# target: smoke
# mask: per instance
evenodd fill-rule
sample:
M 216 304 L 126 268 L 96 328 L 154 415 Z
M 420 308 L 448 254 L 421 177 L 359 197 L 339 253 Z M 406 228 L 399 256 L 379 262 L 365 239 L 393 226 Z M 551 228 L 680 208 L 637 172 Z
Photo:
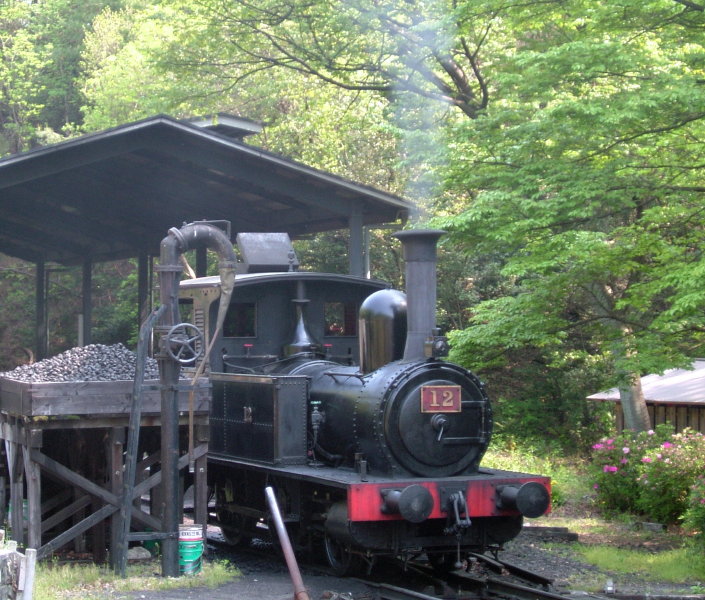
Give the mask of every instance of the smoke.
M 439 0 L 424 3 L 412 2 L 405 3 L 407 13 L 405 22 L 410 23 L 405 30 L 395 32 L 400 63 L 408 75 L 397 84 L 393 97 L 391 119 L 401 138 L 401 169 L 409 175 L 403 195 L 415 202 L 415 208 L 410 216 L 411 224 L 418 225 L 428 221 L 433 214 L 433 200 L 439 197 L 443 187 L 441 173 L 448 162 L 448 149 L 445 134 L 445 125 L 454 109 L 449 101 L 440 93 L 437 83 L 443 76 L 439 58 L 449 56 L 455 40 L 456 26 L 446 11 L 446 5 Z

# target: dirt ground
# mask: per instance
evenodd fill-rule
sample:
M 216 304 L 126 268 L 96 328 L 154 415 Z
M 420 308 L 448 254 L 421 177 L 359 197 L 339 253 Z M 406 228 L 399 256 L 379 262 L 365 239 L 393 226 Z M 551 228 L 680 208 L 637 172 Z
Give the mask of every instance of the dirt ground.
M 666 582 L 646 581 L 640 574 L 622 574 L 603 570 L 584 562 L 577 545 L 604 545 L 656 552 L 679 547 L 683 541 L 680 532 L 673 530 L 652 531 L 629 522 L 603 521 L 587 501 L 583 506 L 557 508 L 550 516 L 530 522 L 521 535 L 507 546 L 499 558 L 552 578 L 556 592 L 574 595 L 581 591 L 601 591 L 610 584 L 617 595 L 662 596 L 697 598 L 692 592 L 705 582 L 691 582 L 677 585 Z M 106 597 L 127 600 L 153 599 L 158 600 L 281 600 L 294 598 L 294 589 L 284 562 L 267 557 L 261 559 L 242 557 L 234 561 L 241 571 L 242 576 L 215 589 L 198 588 L 156 592 L 152 591 L 123 593 L 114 592 Z M 373 600 L 375 591 L 359 580 L 322 575 L 320 570 L 302 567 L 302 577 L 310 600 Z

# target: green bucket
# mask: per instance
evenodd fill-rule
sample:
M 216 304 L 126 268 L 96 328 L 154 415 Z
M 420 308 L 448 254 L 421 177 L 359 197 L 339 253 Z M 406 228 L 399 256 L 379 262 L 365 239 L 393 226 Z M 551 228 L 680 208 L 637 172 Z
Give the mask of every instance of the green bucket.
M 193 524 L 192 526 L 182 525 L 179 526 L 179 571 L 181 575 L 191 575 L 199 573 L 202 568 L 203 540 L 202 526 Z

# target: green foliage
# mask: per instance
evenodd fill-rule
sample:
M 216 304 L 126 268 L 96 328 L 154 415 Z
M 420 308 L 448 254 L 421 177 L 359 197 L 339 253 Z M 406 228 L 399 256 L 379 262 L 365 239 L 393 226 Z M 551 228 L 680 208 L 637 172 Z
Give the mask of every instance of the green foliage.
M 553 508 L 561 506 L 572 499 L 581 497 L 588 493 L 581 465 L 577 464 L 574 459 L 568 460 L 556 457 L 562 455 L 560 449 L 545 443 L 541 445 L 529 445 L 525 443 L 518 445 L 513 441 L 493 437 L 492 442 L 483 460 L 484 467 L 510 471 L 530 473 L 551 477 L 551 500 Z
M 206 560 L 200 573 L 187 577 L 160 577 L 154 575 L 161 569 L 154 561 L 131 565 L 128 569 L 127 578 L 121 578 L 112 571 L 98 565 L 72 564 L 55 565 L 57 564 L 38 563 L 33 597 L 37 600 L 57 600 L 75 599 L 80 600 L 101 599 L 136 591 L 149 592 L 189 588 L 207 589 L 222 585 L 241 574 L 229 561 L 210 561 Z
M 694 540 L 696 544 L 702 550 L 705 546 L 705 475 L 699 474 L 690 489 L 688 499 L 688 506 L 685 512 L 683 520 L 683 526 L 695 534 Z
M 681 519 L 686 512 L 691 488 L 705 469 L 705 435 L 686 431 L 681 434 L 674 435 L 670 440 L 664 442 L 661 447 L 650 451 L 643 458 L 643 469 L 638 481 L 640 487 L 637 504 L 640 510 L 653 519 L 662 523 L 674 523 Z
M 446 182 L 450 192 L 463 196 L 473 189 L 473 199 L 459 212 L 436 220 L 437 225 L 450 229 L 457 244 L 473 255 L 503 255 L 501 274 L 514 285 L 510 292 L 478 304 L 468 327 L 454 337 L 456 355 L 468 365 L 498 364 L 505 350 L 559 352 L 585 351 L 613 371 L 611 385 L 627 382 L 635 376 L 685 364 L 703 342 L 705 298 L 700 278 L 705 258 L 701 250 L 705 224 L 701 198 L 703 190 L 694 165 L 702 164 L 704 148 L 691 142 L 705 133 L 701 86 L 702 50 L 696 39 L 705 19 L 702 11 L 691 11 L 674 2 L 622 2 L 618 20 L 611 4 L 579 1 L 519 7 L 491 1 L 465 4 L 464 10 L 478 17 L 494 15 L 493 58 L 484 69 L 496 98 L 476 119 L 457 122 L 452 131 Z
M 41 106 L 37 98 L 43 87 L 36 74 L 47 60 L 52 45 L 39 45 L 35 32 L 28 27 L 37 9 L 29 3 L 16 1 L 0 3 L 0 83 L 0 155 L 22 151 L 28 147 Z
M 701 581 L 705 575 L 705 563 L 702 554 L 687 548 L 656 552 L 612 547 L 601 545 L 580 545 L 580 552 L 587 561 L 604 570 L 621 573 L 638 574 L 647 581 L 668 581 L 676 583 L 689 583 L 695 581 Z
M 590 403 L 585 400 L 587 393 L 604 375 L 601 365 L 575 353 L 571 356 L 551 355 L 535 351 L 521 351 L 506 350 L 502 357 L 502 364 L 482 369 L 480 373 L 488 383 L 488 392 L 493 400 L 495 435 L 507 440 L 514 439 L 537 445 L 549 440 L 573 453 L 586 451 L 594 439 L 610 429 L 612 417 L 609 407 L 601 403 Z
M 0 345 L 4 350 L 0 355 L 0 371 L 8 370 L 20 363 L 28 362 L 31 350 L 34 346 L 34 306 L 32 293 L 34 288 L 34 270 L 32 266 L 24 262 L 0 255 L 0 295 L 2 299 L 3 318 L 0 322 Z

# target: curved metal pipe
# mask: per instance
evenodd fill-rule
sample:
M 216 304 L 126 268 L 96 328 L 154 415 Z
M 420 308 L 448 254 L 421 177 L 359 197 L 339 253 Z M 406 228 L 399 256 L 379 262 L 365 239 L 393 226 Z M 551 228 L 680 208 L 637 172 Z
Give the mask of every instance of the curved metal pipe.
M 161 388 L 162 439 L 161 444 L 162 479 L 163 491 L 162 520 L 164 532 L 175 534 L 162 542 L 162 575 L 171 577 L 179 575 L 178 538 L 179 513 L 177 500 L 179 479 L 178 468 L 178 392 L 177 387 L 181 365 L 170 357 L 162 345 L 156 357 L 159 368 Z M 179 229 L 171 228 L 160 244 L 160 263 L 156 269 L 159 274 L 161 304 L 167 307 L 159 323 L 162 333 L 180 321 L 178 303 L 179 282 L 183 267 L 180 262 L 180 257 L 184 252 L 203 245 L 219 254 L 219 270 L 222 281 L 233 287 L 236 259 L 231 241 L 221 229 L 207 222 L 198 222 L 185 225 Z M 227 302 L 221 307 L 223 311 L 227 309 Z

